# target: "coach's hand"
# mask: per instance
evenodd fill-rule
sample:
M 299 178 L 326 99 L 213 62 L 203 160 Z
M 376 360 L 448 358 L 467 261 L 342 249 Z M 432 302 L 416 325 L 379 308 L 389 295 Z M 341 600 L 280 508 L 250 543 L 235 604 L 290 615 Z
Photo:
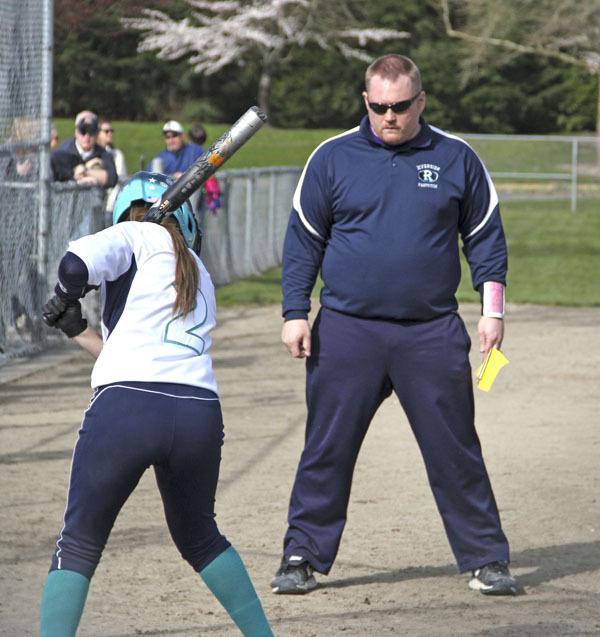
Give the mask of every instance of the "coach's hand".
M 504 323 L 503 319 L 482 316 L 479 321 L 478 326 L 478 331 L 480 347 L 480 352 L 484 360 L 490 350 L 494 347 L 500 348 L 503 340 L 504 332 Z
M 292 319 L 284 323 L 282 331 L 282 341 L 294 358 L 301 358 L 310 357 L 311 351 L 311 334 L 308 320 L 304 319 Z

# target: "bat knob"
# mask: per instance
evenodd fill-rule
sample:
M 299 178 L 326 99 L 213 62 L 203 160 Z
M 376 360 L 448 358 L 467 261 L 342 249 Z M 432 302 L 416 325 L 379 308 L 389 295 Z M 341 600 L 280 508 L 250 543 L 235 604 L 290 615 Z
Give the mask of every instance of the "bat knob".
M 253 111 L 259 119 L 263 122 L 267 122 L 268 118 L 267 114 L 256 106 L 252 106 L 249 110 Z
M 149 208 L 144 217 L 142 221 L 146 221 L 160 224 L 163 218 L 164 214 L 160 209 L 159 205 L 156 204 Z

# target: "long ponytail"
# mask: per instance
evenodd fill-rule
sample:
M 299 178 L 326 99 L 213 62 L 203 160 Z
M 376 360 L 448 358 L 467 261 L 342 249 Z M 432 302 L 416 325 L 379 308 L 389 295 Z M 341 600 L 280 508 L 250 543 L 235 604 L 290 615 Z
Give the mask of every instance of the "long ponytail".
M 199 287 L 199 272 L 195 258 L 187 246 L 179 228 L 177 221 L 172 217 L 166 217 L 161 224 L 169 233 L 172 240 L 176 261 L 175 283 L 176 297 L 173 309 L 173 315 L 181 314 L 185 316 L 195 308 L 196 304 L 197 291 Z M 148 205 L 133 205 L 130 210 L 130 220 L 141 221 L 149 207 Z

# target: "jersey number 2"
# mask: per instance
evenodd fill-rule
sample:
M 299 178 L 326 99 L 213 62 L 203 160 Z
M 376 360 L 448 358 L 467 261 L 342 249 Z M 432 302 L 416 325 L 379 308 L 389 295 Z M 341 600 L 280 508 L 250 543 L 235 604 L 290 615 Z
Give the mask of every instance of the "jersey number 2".
M 163 338 L 163 342 L 174 344 L 187 348 L 193 351 L 198 355 L 202 355 L 205 345 L 204 339 L 199 335 L 194 332 L 202 326 L 206 321 L 208 310 L 206 300 L 201 291 L 197 297 L 197 301 L 191 312 L 184 317 L 182 314 L 177 315 L 168 322 L 165 328 Z

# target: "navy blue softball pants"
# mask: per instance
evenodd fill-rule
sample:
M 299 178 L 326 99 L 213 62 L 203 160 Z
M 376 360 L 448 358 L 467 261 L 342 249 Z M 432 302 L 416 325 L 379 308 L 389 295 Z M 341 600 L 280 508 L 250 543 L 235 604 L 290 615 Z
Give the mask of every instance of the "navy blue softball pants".
M 305 442 L 291 496 L 288 519 L 289 527 L 284 540 L 284 554 L 304 556 L 318 572 L 328 573 L 335 559 L 345 524 L 353 473 L 359 450 L 370 423 L 381 402 L 394 390 L 407 416 L 423 457 L 431 488 L 460 571 L 474 569 L 495 560 L 509 560 L 509 551 L 475 429 L 472 381 L 468 354 L 471 344 L 462 319 L 453 313 L 426 322 L 404 321 L 394 322 L 356 318 L 323 308 L 315 320 L 312 332 L 312 355 L 307 361 L 307 397 L 308 413 Z
M 180 384 L 128 382 L 108 385 L 96 389 L 85 415 L 74 450 L 64 525 L 59 537 L 50 570 L 65 569 L 78 572 L 91 580 L 118 513 L 148 467 L 153 465 L 170 533 L 183 558 L 197 571 L 201 570 L 231 545 L 220 533 L 215 522 L 214 505 L 223 439 L 223 426 L 219 398 L 209 390 Z

